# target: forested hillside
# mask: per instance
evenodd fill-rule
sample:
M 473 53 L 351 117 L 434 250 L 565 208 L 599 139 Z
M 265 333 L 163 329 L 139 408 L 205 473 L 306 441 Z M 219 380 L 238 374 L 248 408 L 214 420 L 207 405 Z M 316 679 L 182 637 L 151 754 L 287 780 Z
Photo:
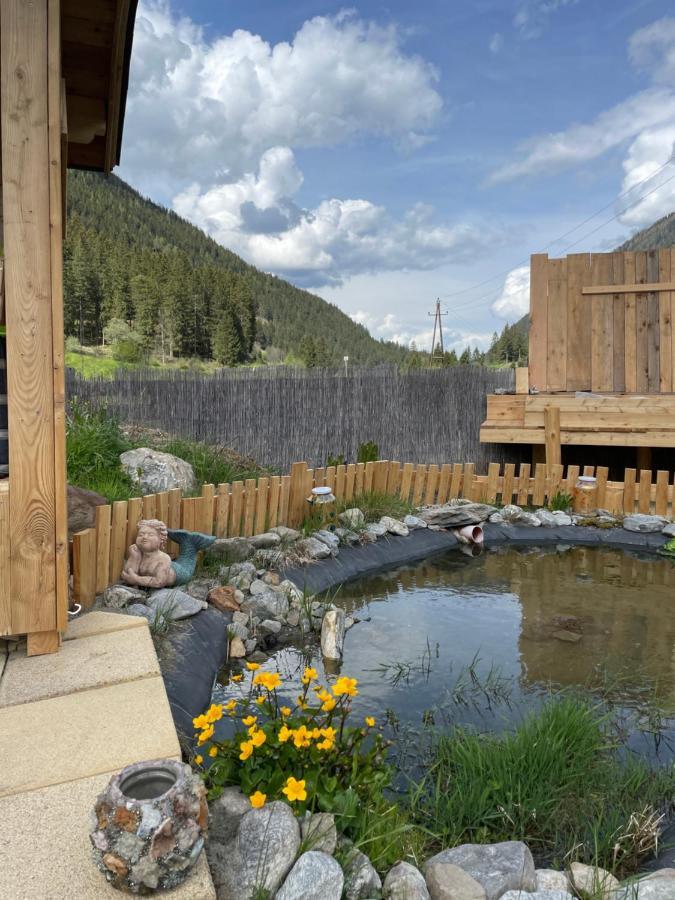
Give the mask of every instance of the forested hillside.
M 675 246 L 675 212 L 658 220 L 652 225 L 638 232 L 622 245 L 618 250 L 645 250 Z
M 145 199 L 117 177 L 70 171 L 68 185 L 68 230 L 64 250 L 65 333 L 86 345 L 115 342 L 130 357 L 139 351 L 164 356 L 213 358 L 228 366 L 246 362 L 272 346 L 269 357 L 277 361 L 290 352 L 310 365 L 335 365 L 347 354 L 355 364 L 402 363 L 409 352 L 397 344 L 379 342 L 335 306 L 276 277 L 258 271 L 179 216 Z

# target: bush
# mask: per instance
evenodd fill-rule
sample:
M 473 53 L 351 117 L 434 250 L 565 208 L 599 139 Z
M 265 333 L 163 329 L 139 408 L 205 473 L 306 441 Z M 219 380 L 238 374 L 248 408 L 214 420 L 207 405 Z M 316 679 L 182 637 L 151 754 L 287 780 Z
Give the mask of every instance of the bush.
M 190 463 L 193 467 L 198 484 L 217 484 L 259 477 L 270 473 L 266 470 L 254 461 L 240 456 L 228 447 L 203 443 L 180 438 L 168 438 L 170 439 L 149 442 L 154 448 L 174 455 Z
M 110 501 L 129 498 L 132 494 L 132 483 L 120 466 L 119 455 L 131 447 L 122 433 L 118 422 L 105 407 L 95 408 L 76 399 L 71 402 L 66 425 L 67 474 L 69 483 L 101 493 Z
M 112 345 L 112 355 L 115 360 L 122 363 L 133 364 L 137 364 L 143 362 L 145 358 L 145 352 L 143 347 L 142 340 L 137 340 L 133 337 L 129 337 L 125 339 L 115 341 Z
M 411 512 L 412 508 L 408 502 L 397 496 L 376 492 L 365 492 L 354 496 L 349 500 L 342 500 L 337 503 L 337 510 L 338 514 L 349 508 L 359 508 L 363 512 L 367 522 L 377 521 L 383 516 L 389 516 L 399 519 Z
M 369 441 L 361 444 L 358 449 L 357 456 L 357 463 L 362 463 L 373 462 L 379 460 L 379 448 L 377 444 L 371 441 Z

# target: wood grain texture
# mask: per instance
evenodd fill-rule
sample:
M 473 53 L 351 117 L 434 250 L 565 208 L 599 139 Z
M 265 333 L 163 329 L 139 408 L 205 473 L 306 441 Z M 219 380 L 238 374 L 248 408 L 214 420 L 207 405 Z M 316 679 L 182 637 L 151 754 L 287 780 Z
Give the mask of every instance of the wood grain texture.
M 96 530 L 92 528 L 73 535 L 73 595 L 74 601 L 81 604 L 84 609 L 89 609 L 93 604 L 96 594 L 96 566 L 97 562 L 96 545 Z
M 624 295 L 624 367 L 625 373 L 624 377 L 625 391 L 634 393 L 637 389 L 637 346 L 636 342 L 637 330 L 636 295 L 633 291 Z M 634 284 L 636 274 L 635 265 L 635 253 L 627 251 L 624 255 L 624 278 Z
M 581 294 L 583 286 L 590 283 L 590 255 L 585 253 L 567 255 L 567 346 L 568 360 L 566 370 L 567 390 L 589 390 L 591 386 L 591 330 L 592 326 L 591 315 L 592 306 Z
M 593 391 L 611 391 L 613 386 L 613 301 L 610 295 L 595 295 L 590 299 L 591 307 L 591 387 Z M 591 285 L 609 284 L 613 276 L 612 254 L 593 254 L 591 258 Z
M 556 406 L 547 406 L 544 411 L 544 420 L 546 463 L 548 468 L 561 463 L 561 435 L 560 408 Z
M 567 269 L 567 259 L 550 259 L 548 265 L 547 340 L 548 344 L 547 361 L 547 390 L 555 391 L 567 389 L 567 366 L 568 344 L 567 324 L 568 300 Z
M 625 391 L 625 302 L 623 294 L 615 293 L 612 297 L 612 312 L 613 330 L 612 353 L 613 366 L 612 383 L 614 391 Z M 615 251 L 612 255 L 613 278 L 614 284 L 618 284 L 624 279 L 624 253 Z
M 279 524 L 285 524 L 279 521 L 279 508 L 281 485 L 281 480 L 280 476 L 273 476 L 270 478 L 269 501 L 269 527 L 275 527 Z M 325 471 L 324 478 L 325 480 Z
M 244 515 L 243 536 L 250 537 L 254 534 L 255 526 L 255 514 L 257 498 L 257 486 L 256 479 L 246 479 L 245 484 L 245 500 Z M 306 467 L 303 473 L 306 474 Z
M 659 293 L 657 297 L 659 312 L 659 348 L 660 352 L 659 371 L 659 390 L 664 393 L 673 391 L 672 370 L 672 325 L 671 292 L 667 290 Z M 660 249 L 658 254 L 659 272 L 659 281 L 664 284 L 670 281 L 671 271 L 671 248 Z
M 648 306 L 647 293 L 636 292 L 636 391 L 640 393 L 648 392 Z M 635 252 L 635 282 L 642 285 L 647 282 L 647 257 L 644 251 Z
M 530 386 L 542 390 L 547 389 L 547 360 L 546 356 L 548 344 L 548 283 L 547 274 L 548 254 L 534 254 L 531 258 L 530 297 L 530 324 L 528 365 L 530 377 Z
M 95 583 L 96 593 L 102 593 L 109 584 L 111 532 L 111 516 L 112 510 L 110 505 L 96 506 L 95 515 L 96 553 L 96 578 Z
M 8 483 L 4 480 L 0 485 L 0 636 L 12 634 L 11 597 L 10 568 L 10 511 Z
M 648 339 L 647 365 L 648 369 L 647 376 L 647 388 L 649 392 L 658 392 L 660 385 L 660 324 L 658 295 L 651 290 L 647 295 Z M 657 250 L 648 250 L 647 255 L 647 282 L 658 281 L 659 273 L 659 254 Z
M 53 344 L 48 134 L 48 17 L 47 0 L 28 3 L 17 0 L 4 0 L 0 5 L 1 110 L 7 352 L 10 488 L 10 566 L 13 632 L 18 633 L 54 631 L 57 623 Z
M 269 493 L 269 477 L 263 477 L 258 479 L 257 500 L 255 518 L 255 533 L 260 534 L 265 532 L 267 527 Z

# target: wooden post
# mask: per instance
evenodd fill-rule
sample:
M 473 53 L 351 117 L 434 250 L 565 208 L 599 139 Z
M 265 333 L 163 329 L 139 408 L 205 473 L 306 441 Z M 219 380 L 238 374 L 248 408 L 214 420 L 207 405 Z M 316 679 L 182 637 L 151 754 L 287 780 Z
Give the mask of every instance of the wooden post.
M 529 371 L 528 367 L 516 367 L 515 372 L 515 390 L 516 394 L 529 394 Z
M 544 412 L 545 438 L 545 456 L 548 473 L 550 474 L 553 466 L 561 464 L 560 412 L 559 407 L 551 406 L 546 406 Z

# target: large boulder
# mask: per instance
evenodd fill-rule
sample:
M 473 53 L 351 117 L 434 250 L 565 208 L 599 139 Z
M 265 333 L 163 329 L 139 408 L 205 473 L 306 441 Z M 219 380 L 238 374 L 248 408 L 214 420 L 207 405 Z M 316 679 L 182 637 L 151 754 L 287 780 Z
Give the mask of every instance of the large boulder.
M 344 864 L 345 878 L 345 889 L 344 894 L 345 900 L 364 900 L 379 896 L 383 885 L 380 878 L 367 855 L 355 848 L 351 848 Z
M 332 855 L 335 851 L 337 843 L 337 832 L 333 814 L 320 812 L 312 814 L 307 812 L 301 824 L 301 830 L 303 845 L 308 849 L 321 851 Z
M 338 862 L 330 855 L 321 851 L 311 850 L 302 854 L 294 865 L 276 896 L 275 900 L 341 900 L 344 878 L 342 870 Z
M 344 642 L 345 628 L 345 613 L 343 609 L 335 608 L 327 611 L 323 617 L 321 628 L 321 651 L 324 658 L 332 660 L 338 660 L 342 658 Z
M 536 887 L 537 891 L 551 891 L 555 890 L 562 891 L 569 891 L 569 882 L 566 873 L 558 870 L 550 869 L 536 869 Z
M 251 803 L 238 786 L 229 786 L 224 789 L 219 797 L 210 804 L 209 831 L 209 841 L 219 843 L 227 843 L 235 837 L 241 820 L 245 814 L 251 810 Z
M 410 864 L 405 862 L 400 862 L 393 867 L 386 876 L 383 886 L 383 895 L 386 900 L 430 900 L 430 895 L 426 885 L 425 880 L 420 871 Z
M 162 613 L 169 619 L 174 621 L 188 618 L 207 608 L 208 604 L 191 596 L 183 591 L 173 588 L 165 588 L 152 592 L 146 601 L 146 605 L 156 613 Z
M 425 868 L 425 879 L 431 900 L 486 900 L 486 892 L 482 885 L 462 869 L 453 864 L 439 861 L 433 861 Z
M 517 841 L 509 841 L 493 844 L 467 844 L 442 851 L 430 859 L 425 866 L 425 873 L 432 870 L 437 863 L 450 863 L 462 869 L 484 887 L 487 900 L 498 900 L 506 891 L 515 890 L 530 892 L 536 890 L 536 877 L 534 864 L 530 851 L 524 843 Z
M 570 867 L 569 881 L 578 893 L 582 892 L 600 900 L 608 900 L 619 887 L 619 882 L 612 874 L 603 868 L 591 866 L 578 862 L 573 862 Z
M 94 527 L 95 523 L 95 511 L 97 506 L 107 504 L 107 499 L 96 492 L 68 484 L 67 491 L 68 537 L 72 538 L 72 534 Z
M 419 513 L 419 517 L 429 525 L 451 528 L 455 528 L 473 524 L 479 524 L 489 519 L 490 516 L 497 512 L 497 508 L 488 504 L 468 502 L 469 503 L 452 503 L 439 506 L 424 507 Z
M 178 488 L 185 492 L 191 492 L 198 486 L 192 466 L 184 460 L 170 454 L 148 448 L 138 448 L 124 452 L 120 456 L 120 462 L 124 470 L 143 495 L 162 492 Z
M 664 517 L 639 513 L 634 513 L 624 517 L 623 522 L 623 528 L 632 532 L 645 533 L 650 533 L 661 532 L 668 521 Z

